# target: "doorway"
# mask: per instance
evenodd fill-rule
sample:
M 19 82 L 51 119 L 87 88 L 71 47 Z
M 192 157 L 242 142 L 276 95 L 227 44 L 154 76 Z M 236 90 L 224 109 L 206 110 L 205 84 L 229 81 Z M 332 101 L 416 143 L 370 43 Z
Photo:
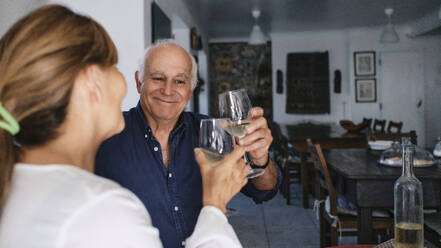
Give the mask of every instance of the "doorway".
M 403 122 L 403 132 L 407 132 L 411 130 L 415 130 L 418 137 L 418 144 L 425 147 L 424 112 L 424 82 L 422 60 L 421 54 L 415 51 L 399 51 L 397 52 L 382 52 L 379 57 L 380 77 L 379 92 L 380 114 L 383 119 Z

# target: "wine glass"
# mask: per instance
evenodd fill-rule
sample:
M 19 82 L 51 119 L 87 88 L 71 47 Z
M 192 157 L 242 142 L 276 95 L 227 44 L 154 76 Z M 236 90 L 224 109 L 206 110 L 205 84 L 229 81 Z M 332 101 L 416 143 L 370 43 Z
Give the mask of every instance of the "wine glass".
M 225 131 L 226 127 L 228 126 L 230 121 L 227 119 L 202 119 L 200 125 L 199 145 L 208 160 L 212 162 L 216 162 L 222 160 L 224 156 L 232 152 L 234 148 L 233 137 L 229 133 Z
M 235 90 L 226 92 L 219 95 L 219 110 L 221 118 L 228 118 L 231 120 L 228 125 L 226 129 L 231 135 L 241 138 L 245 136 L 246 132 L 246 127 L 251 121 L 250 110 L 251 112 L 252 105 L 247 93 L 246 93 L 245 89 Z M 262 175 L 265 169 L 253 168 L 250 173 L 247 177 L 252 178 Z M 249 159 L 245 156 L 245 159 L 248 163 Z
M 232 152 L 234 148 L 234 143 L 233 138 L 226 130 L 230 123 L 230 119 L 205 119 L 201 120 L 200 126 L 199 145 L 201 149 L 204 153 L 207 159 L 212 162 L 216 162 L 222 160 L 224 156 Z M 237 214 L 237 210 L 227 207 L 226 212 L 227 217 Z

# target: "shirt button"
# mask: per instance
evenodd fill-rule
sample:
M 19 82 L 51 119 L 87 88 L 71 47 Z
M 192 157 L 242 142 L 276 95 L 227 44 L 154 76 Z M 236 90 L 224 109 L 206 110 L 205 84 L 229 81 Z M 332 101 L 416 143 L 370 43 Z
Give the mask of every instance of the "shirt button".
M 185 246 L 186 242 L 185 244 L 185 241 L 182 241 L 181 244 L 183 246 Z
M 149 135 L 145 134 L 145 138 L 148 138 L 148 136 Z
M 169 175 L 169 178 L 172 178 L 172 173 L 169 173 L 168 177 Z
M 158 147 L 154 147 L 154 151 L 158 151 L 159 150 Z
M 175 206 L 174 209 L 174 211 L 178 212 L 177 211 L 179 210 L 178 206 Z

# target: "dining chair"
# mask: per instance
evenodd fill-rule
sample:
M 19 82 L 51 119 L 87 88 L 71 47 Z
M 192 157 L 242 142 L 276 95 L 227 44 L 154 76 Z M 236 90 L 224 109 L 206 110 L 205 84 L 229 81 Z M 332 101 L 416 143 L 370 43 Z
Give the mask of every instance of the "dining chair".
M 364 116 L 362 122 L 365 123 L 367 123 L 368 129 L 371 129 L 372 127 L 371 128 L 372 124 L 372 118 L 366 118 Z
M 386 121 L 387 120 L 383 120 L 375 119 L 374 122 L 372 129 L 375 132 L 383 132 L 385 131 Z
M 402 125 L 403 127 L 403 122 L 397 122 L 389 121 L 387 128 L 387 133 L 401 133 Z
M 291 203 L 291 197 L 290 184 L 301 184 L 301 173 L 300 158 L 295 154 L 294 150 L 289 148 L 287 139 L 283 134 L 281 130 L 280 125 L 276 122 L 273 121 L 268 123 L 272 132 L 273 140 L 272 144 L 270 149 L 271 149 L 274 158 L 282 173 L 282 181 L 280 189 L 281 194 L 285 197 L 288 205 Z
M 311 140 L 307 138 L 308 149 L 311 154 L 312 161 L 316 170 L 316 182 L 319 189 L 319 196 L 320 202 L 324 201 L 326 204 L 319 204 L 318 209 L 319 213 L 320 233 L 320 246 L 321 248 L 325 247 L 329 242 L 332 247 L 338 245 L 339 235 L 338 233 L 343 236 L 357 236 L 357 217 L 353 215 L 348 214 L 342 209 L 338 208 L 338 196 L 331 178 L 320 144 L 313 144 Z M 372 216 L 372 227 L 375 234 L 386 230 L 390 232 L 394 226 L 393 218 L 387 217 L 378 217 Z

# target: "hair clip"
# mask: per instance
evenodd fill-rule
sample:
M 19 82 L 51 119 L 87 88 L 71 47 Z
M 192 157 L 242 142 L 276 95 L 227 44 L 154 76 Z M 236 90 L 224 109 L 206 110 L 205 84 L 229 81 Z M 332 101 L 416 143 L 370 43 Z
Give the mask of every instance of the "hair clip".
M 13 136 L 19 132 L 20 128 L 18 123 L 14 118 L 3 106 L 1 100 L 0 103 L 0 116 L 6 121 L 0 121 L 0 128 L 2 128 L 6 130 L 12 134 Z

